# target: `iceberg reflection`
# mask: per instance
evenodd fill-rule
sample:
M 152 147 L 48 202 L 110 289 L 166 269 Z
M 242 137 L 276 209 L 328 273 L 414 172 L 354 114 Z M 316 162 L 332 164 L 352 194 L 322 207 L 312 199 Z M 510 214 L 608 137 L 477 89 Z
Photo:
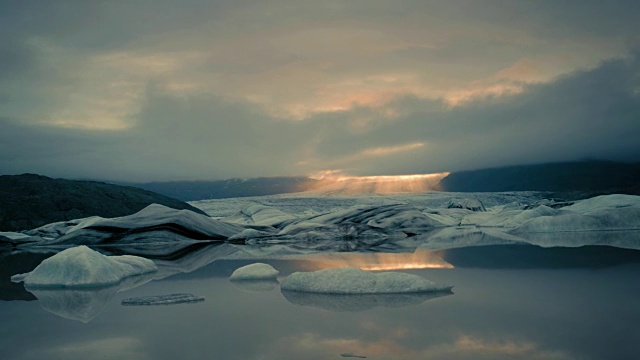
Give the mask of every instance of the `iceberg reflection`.
M 117 293 L 131 289 L 145 284 L 153 279 L 153 273 L 129 278 L 117 285 L 104 287 L 80 289 L 58 288 L 27 288 L 38 300 L 41 307 L 47 311 L 63 318 L 88 323 L 104 310 L 107 304 Z
M 343 295 L 312 293 L 282 290 L 282 293 L 286 300 L 295 305 L 308 306 L 316 307 L 335 312 L 356 312 L 365 311 L 377 307 L 397 308 L 401 307 L 418 305 L 428 300 L 446 296 L 454 294 L 452 291 L 433 292 L 425 293 L 395 294 L 378 294 L 356 295 Z

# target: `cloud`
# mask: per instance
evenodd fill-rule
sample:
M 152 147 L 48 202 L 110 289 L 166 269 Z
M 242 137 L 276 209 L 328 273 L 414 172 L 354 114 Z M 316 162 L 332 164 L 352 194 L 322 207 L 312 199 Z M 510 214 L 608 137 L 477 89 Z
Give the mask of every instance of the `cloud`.
M 531 4 L 525 1 L 451 4 L 404 1 L 401 6 L 382 1 L 300 2 L 295 5 L 279 1 L 256 3 L 192 0 L 178 6 L 172 1 L 123 3 L 39 4 L 28 2 L 0 5 L 0 173 L 39 172 L 55 176 L 139 180 L 194 179 L 304 174 L 339 168 L 352 175 L 407 174 L 450 171 L 509 164 L 578 159 L 587 157 L 638 160 L 638 53 L 630 49 L 639 43 L 640 26 L 630 14 L 638 3 L 615 1 L 605 6 L 597 2 Z

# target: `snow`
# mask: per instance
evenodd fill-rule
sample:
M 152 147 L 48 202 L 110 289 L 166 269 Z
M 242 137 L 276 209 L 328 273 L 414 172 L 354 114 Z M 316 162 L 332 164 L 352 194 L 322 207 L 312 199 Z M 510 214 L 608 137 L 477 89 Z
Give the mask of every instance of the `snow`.
M 353 268 L 337 268 L 335 269 L 326 269 L 313 272 L 296 272 L 290 275 L 283 281 L 281 286 L 282 290 L 301 292 L 332 294 L 395 294 L 445 291 L 451 290 L 453 286 L 438 284 L 417 275 L 397 272 L 384 272 L 376 273 Z
M 274 268 L 270 265 L 262 263 L 255 263 L 253 264 L 247 265 L 237 269 L 233 272 L 229 279 L 233 281 L 242 280 L 275 280 L 279 274 L 279 271 Z
M 163 295 L 155 296 L 149 296 L 128 298 L 121 301 L 121 305 L 126 306 L 138 306 L 161 305 L 171 305 L 183 303 L 193 303 L 205 301 L 204 297 L 196 296 L 192 294 L 184 293 L 178 293 L 176 294 Z
M 14 275 L 11 281 L 23 281 L 26 287 L 30 288 L 41 287 L 96 287 L 114 285 L 129 277 L 151 273 L 157 271 L 157 266 L 150 260 L 132 255 L 112 256 L 105 256 L 85 246 L 80 246 L 64 250 L 43 261 L 30 273 Z

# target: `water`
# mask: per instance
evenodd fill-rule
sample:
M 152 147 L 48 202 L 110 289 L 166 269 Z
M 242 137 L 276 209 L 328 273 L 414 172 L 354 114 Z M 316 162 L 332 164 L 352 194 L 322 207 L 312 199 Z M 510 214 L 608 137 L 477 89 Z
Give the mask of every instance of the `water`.
M 372 359 L 640 359 L 640 305 L 640 257 L 636 251 L 597 247 L 574 249 L 546 249 L 522 247 L 490 247 L 436 252 L 425 258 L 439 257 L 450 266 L 403 271 L 418 274 L 435 281 L 454 285 L 453 294 L 439 296 L 369 297 L 337 297 L 282 293 L 276 282 L 231 284 L 227 279 L 231 272 L 249 261 L 219 260 L 189 273 L 175 275 L 159 280 L 144 279 L 121 288 L 74 293 L 70 291 L 36 294 L 41 300 L 8 300 L 33 298 L 30 292 L 6 284 L 6 275 L 43 255 L 20 255 L 19 261 L 10 256 L 2 258 L 2 300 L 0 304 L 0 359 L 340 359 L 342 353 L 365 356 Z M 350 260 L 360 264 L 367 255 L 342 253 L 311 256 L 303 260 L 267 260 L 286 275 L 296 270 L 348 264 Z M 122 299 L 185 292 L 206 298 L 204 302 L 166 306 L 121 306 Z M 380 263 L 398 263 L 398 255 L 371 254 Z

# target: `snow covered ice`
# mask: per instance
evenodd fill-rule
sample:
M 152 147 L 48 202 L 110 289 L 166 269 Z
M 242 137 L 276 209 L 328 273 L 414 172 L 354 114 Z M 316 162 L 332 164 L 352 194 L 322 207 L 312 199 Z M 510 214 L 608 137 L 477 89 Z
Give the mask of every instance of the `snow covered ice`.
M 450 291 L 453 287 L 449 285 L 438 284 L 417 275 L 397 272 L 370 272 L 355 268 L 337 268 L 333 269 L 326 269 L 313 272 L 295 272 L 284 279 L 281 286 L 282 290 L 291 291 L 330 294 L 393 294 Z
M 530 192 L 496 193 L 433 193 L 407 195 L 344 197 L 304 197 L 310 194 L 296 194 L 191 202 L 209 213 L 209 217 L 186 210 L 176 210 L 154 204 L 133 215 L 110 219 L 92 217 L 51 224 L 30 231 L 0 234 L 0 240 L 25 249 L 53 246 L 84 245 L 127 248 L 126 252 L 151 257 L 168 257 L 186 252 L 185 248 L 204 242 L 229 242 L 260 246 L 287 244 L 287 251 L 411 251 L 416 248 L 443 249 L 455 247 L 526 243 L 543 246 L 607 245 L 640 250 L 640 196 L 622 195 L 606 195 L 574 202 L 557 202 L 542 198 L 540 193 Z
M 255 263 L 253 264 L 247 265 L 237 269 L 233 272 L 229 279 L 233 281 L 246 280 L 275 280 L 279 274 L 279 271 L 274 268 L 270 265 L 262 263 Z
M 157 271 L 156 265 L 150 260 L 140 257 L 127 255 L 117 256 L 105 256 L 85 246 L 79 246 L 64 250 L 43 261 L 32 272 L 12 276 L 12 281 L 16 282 L 23 281 L 27 288 L 34 287 L 96 287 L 114 285 L 129 277 L 151 273 Z

